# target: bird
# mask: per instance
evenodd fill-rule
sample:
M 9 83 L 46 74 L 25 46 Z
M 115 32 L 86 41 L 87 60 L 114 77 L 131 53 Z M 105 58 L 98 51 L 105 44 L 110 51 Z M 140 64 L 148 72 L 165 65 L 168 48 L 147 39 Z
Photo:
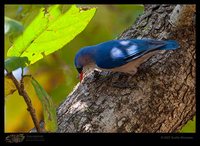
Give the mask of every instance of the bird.
M 127 73 L 132 75 L 136 74 L 137 70 L 137 69 L 140 65 L 146 61 L 153 55 L 162 50 L 174 50 L 180 47 L 179 43 L 175 40 L 167 40 L 145 39 L 122 39 L 120 40 L 112 40 L 108 41 L 95 45 L 84 47 L 79 50 L 76 54 L 74 59 L 74 63 L 77 70 L 79 74 L 80 80 L 80 82 L 83 78 L 83 73 L 86 71 L 84 70 L 89 68 L 96 69 L 105 70 L 113 72 L 120 72 Z

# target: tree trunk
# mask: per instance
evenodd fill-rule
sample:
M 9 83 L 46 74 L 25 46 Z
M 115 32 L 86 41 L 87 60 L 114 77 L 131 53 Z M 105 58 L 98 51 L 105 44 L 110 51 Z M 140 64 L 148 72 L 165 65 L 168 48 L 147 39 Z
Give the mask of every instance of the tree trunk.
M 59 107 L 57 111 L 58 119 L 58 132 L 134 132 L 138 133 L 143 132 L 151 133 L 170 132 L 178 132 L 184 125 L 184 124 L 194 116 L 196 111 L 195 88 L 195 77 L 196 61 L 195 45 L 196 41 L 195 34 L 195 5 L 145 5 L 145 12 L 137 20 L 135 24 L 122 33 L 118 39 L 144 38 L 169 39 L 173 39 L 179 42 L 181 47 L 179 49 L 172 51 L 162 51 L 152 57 L 138 68 L 138 72 L 133 76 L 120 73 L 107 73 L 104 71 L 99 72 L 95 71 L 91 71 L 87 74 L 82 82 L 76 86 L 74 90 Z M 107 76 L 102 77 L 102 73 Z

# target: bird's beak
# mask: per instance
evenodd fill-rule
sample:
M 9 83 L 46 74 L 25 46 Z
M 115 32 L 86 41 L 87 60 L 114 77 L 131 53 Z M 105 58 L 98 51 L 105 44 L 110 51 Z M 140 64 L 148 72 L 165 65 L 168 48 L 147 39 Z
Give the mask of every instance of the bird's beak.
M 79 76 L 80 82 L 81 82 L 83 78 L 83 72 L 81 72 L 80 74 L 79 72 Z

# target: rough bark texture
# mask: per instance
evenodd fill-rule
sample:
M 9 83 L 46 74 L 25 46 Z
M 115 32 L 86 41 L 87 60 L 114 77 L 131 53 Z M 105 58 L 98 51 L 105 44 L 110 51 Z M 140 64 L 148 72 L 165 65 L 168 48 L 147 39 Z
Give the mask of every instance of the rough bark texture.
M 99 73 L 94 71 L 90 71 L 82 82 L 76 86 L 74 90 L 60 106 L 57 111 L 59 128 L 57 132 L 137 132 L 135 133 L 144 132 L 152 133 L 159 132 L 176 132 L 181 129 L 184 124 L 194 116 L 196 111 L 195 88 L 195 78 L 196 60 L 195 45 L 196 41 L 195 34 L 195 5 L 146 5 L 144 14 L 139 17 L 135 24 L 122 33 L 118 39 L 143 38 L 170 39 L 176 39 L 180 44 L 181 48 L 174 51 L 163 51 L 155 55 L 139 67 L 138 71 L 134 76 L 118 73 L 112 73 L 108 74 L 102 71 L 100 74 L 107 74 L 106 77 L 99 76 Z

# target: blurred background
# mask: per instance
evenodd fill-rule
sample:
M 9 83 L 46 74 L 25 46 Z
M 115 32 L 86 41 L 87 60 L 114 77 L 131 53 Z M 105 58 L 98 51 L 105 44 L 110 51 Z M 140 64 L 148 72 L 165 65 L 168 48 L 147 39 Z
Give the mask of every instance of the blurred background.
M 116 38 L 122 32 L 132 25 L 138 16 L 143 13 L 144 9 L 143 5 L 126 5 L 76 5 L 82 7 L 96 7 L 97 10 L 94 16 L 84 31 L 82 32 L 69 43 L 61 49 L 30 66 L 29 68 L 25 68 L 26 74 L 31 74 L 45 89 L 52 98 L 56 107 L 57 107 L 66 99 L 68 94 L 72 91 L 75 86 L 79 81 L 77 78 L 78 74 L 74 66 L 74 57 L 77 51 L 81 48 L 85 46 L 93 45 Z M 34 126 L 26 106 L 25 102 L 21 96 L 19 96 L 16 90 L 14 93 L 5 97 L 5 112 L 4 117 L 5 132 L 27 132 L 34 127 Z M 25 29 L 29 25 L 34 18 L 39 12 L 42 7 L 48 7 L 48 5 L 4 5 L 5 16 L 16 20 L 22 23 Z M 34 90 L 32 86 L 29 78 L 25 78 L 25 88 L 29 95 L 36 110 L 37 116 L 41 121 L 43 118 L 42 111 L 42 107 Z M 9 37 L 5 36 L 4 41 L 4 52 L 5 60 L 7 57 L 7 52 L 12 44 L 12 42 Z M 61 5 L 62 12 L 67 11 L 72 5 Z M 17 69 L 14 73 L 17 79 L 21 79 L 20 78 L 21 69 Z M 3 83 L 6 84 L 11 84 L 9 83 Z

